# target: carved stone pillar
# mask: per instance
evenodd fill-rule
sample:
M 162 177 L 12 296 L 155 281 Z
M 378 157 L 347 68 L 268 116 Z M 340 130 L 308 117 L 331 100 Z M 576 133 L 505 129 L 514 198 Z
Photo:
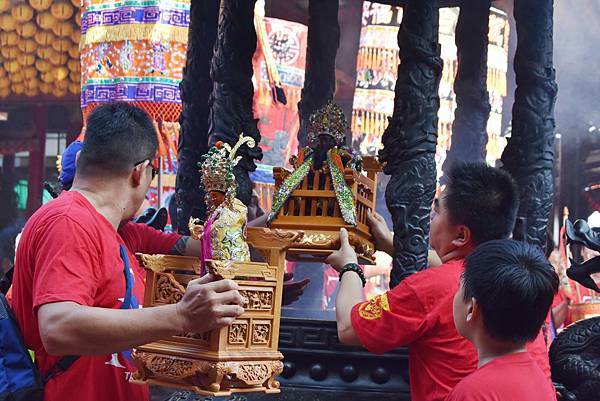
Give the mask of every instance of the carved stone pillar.
M 180 119 L 181 129 L 178 150 L 178 169 L 176 182 L 177 219 L 176 224 L 180 233 L 189 235 L 188 222 L 190 216 L 204 219 L 206 211 L 206 206 L 204 202 L 204 194 L 200 186 L 200 174 L 198 164 L 201 156 L 208 151 L 208 119 L 209 111 L 208 100 L 212 90 L 212 82 L 209 72 L 217 30 L 219 7 L 219 0 L 196 0 L 191 3 L 190 18 L 190 25 L 186 66 L 183 79 L 180 85 L 183 108 Z
M 554 158 L 554 108 L 557 92 L 553 62 L 553 0 L 515 0 L 514 11 L 518 41 L 514 64 L 517 86 L 512 116 L 512 135 L 502 156 L 503 167 L 511 173 L 518 183 L 520 191 L 520 206 L 518 214 L 518 223 L 514 233 L 514 237 L 543 247 L 545 243 L 545 234 L 553 197 L 553 181 L 552 170 Z
M 382 138 L 384 147 L 379 154 L 380 160 L 385 163 L 384 172 L 391 175 L 386 191 L 386 203 L 392 215 L 394 234 L 394 252 L 390 286 L 395 286 L 405 277 L 427 266 L 429 219 L 430 210 L 436 188 L 436 167 L 434 157 L 436 149 L 439 101 L 438 90 L 443 65 L 440 55 L 440 47 L 438 41 L 439 12 L 437 0 L 408 0 L 405 5 L 403 18 L 398 35 L 401 63 L 398 69 L 398 78 L 395 89 L 394 111 Z
M 257 125 L 258 120 L 254 119 L 252 106 L 254 90 L 252 82 L 253 69 L 252 60 L 257 44 L 257 38 L 253 20 L 255 0 L 222 0 L 218 28 L 218 32 L 210 72 L 213 83 L 213 91 L 210 98 L 209 133 L 209 144 L 212 145 L 220 140 L 233 146 L 241 133 L 255 139 L 257 146 L 261 138 Z M 237 180 L 237 196 L 246 206 L 250 202 L 252 187 L 248 172 L 256 169 L 255 160 L 262 160 L 262 151 L 258 146 L 251 148 L 244 144 L 237 153 L 243 157 L 234 170 Z
M 300 129 L 298 133 L 298 141 L 301 148 L 308 145 L 307 133 L 308 121 L 311 114 L 325 105 L 328 101 L 333 99 L 336 85 L 335 68 L 335 61 L 340 39 L 340 29 L 338 21 L 338 6 L 339 0 L 309 0 L 309 25 L 308 29 L 306 65 L 304 86 L 301 93 L 301 99 L 298 105 L 300 116 Z
M 443 169 L 445 173 L 455 161 L 485 161 L 487 137 L 487 123 L 490 111 L 489 96 L 487 90 L 487 61 L 490 0 L 475 1 L 463 0 L 461 6 L 455 33 L 455 39 L 457 48 L 458 68 L 454 83 L 457 105 L 452 130 L 451 147 L 444 162 Z

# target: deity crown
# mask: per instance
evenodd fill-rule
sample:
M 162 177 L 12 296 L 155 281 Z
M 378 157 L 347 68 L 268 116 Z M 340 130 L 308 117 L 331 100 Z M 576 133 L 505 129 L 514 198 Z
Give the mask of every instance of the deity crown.
M 331 101 L 328 101 L 322 108 L 316 111 L 310 116 L 308 130 L 309 131 L 308 138 L 311 143 L 317 139 L 319 135 L 328 135 L 332 136 L 338 145 L 343 143 L 345 139 L 345 131 L 348 126 L 342 108 Z
M 257 146 L 253 138 L 245 136 L 241 134 L 237 143 L 232 147 L 228 144 L 221 141 L 216 142 L 214 146 L 209 150 L 207 154 L 203 155 L 200 162 L 202 186 L 206 192 L 217 191 L 227 193 L 235 190 L 235 178 L 233 170 L 241 158 L 241 156 L 236 157 L 236 153 L 243 144 L 247 144 L 251 148 Z

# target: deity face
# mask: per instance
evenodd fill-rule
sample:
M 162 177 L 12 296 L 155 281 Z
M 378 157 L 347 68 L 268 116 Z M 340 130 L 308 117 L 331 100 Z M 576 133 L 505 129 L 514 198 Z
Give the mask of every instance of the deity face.
M 335 139 L 330 135 L 324 133 L 320 133 L 318 137 L 319 144 L 319 148 L 323 150 L 327 151 L 335 147 L 336 145 Z
M 209 205 L 207 205 L 211 208 L 215 208 L 221 205 L 223 202 L 225 198 L 225 194 L 223 192 L 217 191 L 210 191 L 209 194 L 208 199 Z

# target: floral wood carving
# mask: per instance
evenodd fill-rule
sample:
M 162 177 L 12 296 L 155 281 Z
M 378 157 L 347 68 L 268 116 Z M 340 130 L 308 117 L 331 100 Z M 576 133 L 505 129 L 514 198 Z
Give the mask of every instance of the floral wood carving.
M 167 269 L 167 264 L 165 260 L 164 255 L 160 255 L 140 254 L 139 257 L 141 258 L 142 264 L 144 267 L 149 269 L 157 273 L 160 273 Z
M 178 358 L 147 353 L 138 353 L 134 356 L 141 361 L 146 369 L 155 375 L 170 377 L 180 379 L 192 376 L 200 372 L 205 371 L 206 363 L 202 361 L 195 361 Z
M 268 380 L 272 373 L 271 367 L 266 363 L 255 363 L 251 364 L 242 364 L 237 367 L 236 377 L 240 380 L 249 385 L 256 385 L 261 384 Z
M 247 290 L 240 290 L 239 292 L 242 297 L 244 301 L 242 307 L 247 311 L 267 311 L 271 310 L 273 302 L 273 294 L 271 291 Z
M 246 344 L 248 336 L 248 324 L 245 322 L 235 322 L 229 327 L 228 336 L 228 344 Z
M 179 302 L 182 298 L 185 292 L 185 288 L 175 280 L 172 274 L 168 273 L 156 273 L 157 275 L 154 298 L 154 303 L 161 304 L 171 304 Z
M 263 323 L 259 324 L 253 324 L 252 343 L 255 344 L 268 344 L 270 339 L 271 327 L 270 323 Z

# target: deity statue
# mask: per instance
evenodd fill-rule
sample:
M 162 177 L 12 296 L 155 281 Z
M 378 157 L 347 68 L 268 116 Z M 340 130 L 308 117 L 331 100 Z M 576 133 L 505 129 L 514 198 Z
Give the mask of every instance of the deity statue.
M 345 131 L 348 126 L 342 109 L 330 100 L 324 107 L 312 114 L 309 120 L 309 142 L 310 146 L 303 149 L 290 160 L 294 170 L 279 187 L 274 195 L 272 210 L 268 218 L 269 223 L 276 217 L 294 190 L 308 177 L 308 189 L 320 189 L 312 187 L 314 182 L 311 178 L 315 172 L 321 172 L 328 170 L 343 220 L 347 224 L 356 225 L 356 210 L 353 195 L 344 178 L 344 169 L 350 168 L 360 172 L 362 168 L 362 158 L 350 148 L 345 146 Z
M 199 219 L 190 218 L 189 225 L 190 232 L 193 238 L 201 240 L 202 244 L 201 261 L 204 270 L 204 262 L 209 259 L 226 260 L 245 262 L 250 261 L 249 247 L 246 241 L 245 231 L 247 219 L 247 208 L 241 201 L 236 198 L 236 182 L 233 169 L 241 157 L 236 157 L 237 150 L 245 143 L 251 148 L 257 145 L 253 139 L 242 134 L 238 142 L 232 149 L 228 143 L 217 142 L 201 160 L 201 182 L 206 194 L 206 203 L 208 207 L 208 218 L 203 226 L 200 223 Z

